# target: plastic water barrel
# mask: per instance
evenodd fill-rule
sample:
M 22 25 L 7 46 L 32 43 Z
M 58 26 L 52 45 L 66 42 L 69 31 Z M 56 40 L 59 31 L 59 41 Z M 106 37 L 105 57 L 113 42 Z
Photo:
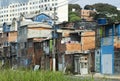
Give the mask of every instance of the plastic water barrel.
M 99 18 L 98 20 L 98 24 L 103 25 L 107 24 L 107 19 L 105 18 Z

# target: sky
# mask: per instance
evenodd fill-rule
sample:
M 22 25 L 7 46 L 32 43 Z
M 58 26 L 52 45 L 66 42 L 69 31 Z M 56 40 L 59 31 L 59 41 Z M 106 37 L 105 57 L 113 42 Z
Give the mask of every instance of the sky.
M 79 4 L 83 9 L 85 5 L 89 5 L 97 3 L 107 3 L 117 7 L 118 8 L 120 8 L 120 0 L 70 0 L 68 1 L 72 3 L 76 3 Z M 12 2 L 17 2 L 15 1 L 20 2 L 27 2 L 29 0 L 0 0 L 0 6 L 4 5 L 8 5 L 11 1 Z M 7 3 L 8 3 L 8 4 L 7 4 Z
M 107 3 L 117 7 L 118 8 L 120 8 L 120 0 L 69 0 L 69 2 L 75 3 L 79 4 L 83 9 L 85 5 L 89 5 L 97 3 Z

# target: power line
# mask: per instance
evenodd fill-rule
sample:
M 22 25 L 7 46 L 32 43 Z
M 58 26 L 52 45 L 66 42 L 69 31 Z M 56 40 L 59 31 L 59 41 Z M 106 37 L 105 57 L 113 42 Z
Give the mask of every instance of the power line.
M 80 0 L 74 0 L 76 1 L 72 0 L 71 1 L 64 3 L 65 2 L 61 2 L 62 5 L 57 6 L 56 8 L 61 7 L 70 3 L 71 2 L 72 3 L 74 3 Z M 62 4 L 63 3 L 65 4 Z

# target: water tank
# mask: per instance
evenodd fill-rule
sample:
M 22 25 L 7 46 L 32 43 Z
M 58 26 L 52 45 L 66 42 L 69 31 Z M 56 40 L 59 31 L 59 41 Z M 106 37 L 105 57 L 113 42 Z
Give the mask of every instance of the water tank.
M 107 19 L 105 18 L 99 18 L 98 20 L 98 24 L 103 25 L 107 24 Z

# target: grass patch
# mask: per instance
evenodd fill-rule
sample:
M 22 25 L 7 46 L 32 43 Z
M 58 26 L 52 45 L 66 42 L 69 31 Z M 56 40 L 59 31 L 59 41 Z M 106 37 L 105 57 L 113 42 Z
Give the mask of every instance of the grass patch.
M 70 76 L 64 75 L 64 74 L 60 72 L 46 71 L 37 71 L 25 70 L 27 71 L 19 70 L 14 70 L 16 71 L 12 70 L 1 70 L 0 73 L 0 81 L 94 81 L 92 80 L 88 79 L 90 80 L 85 79 L 75 78 L 71 78 Z

